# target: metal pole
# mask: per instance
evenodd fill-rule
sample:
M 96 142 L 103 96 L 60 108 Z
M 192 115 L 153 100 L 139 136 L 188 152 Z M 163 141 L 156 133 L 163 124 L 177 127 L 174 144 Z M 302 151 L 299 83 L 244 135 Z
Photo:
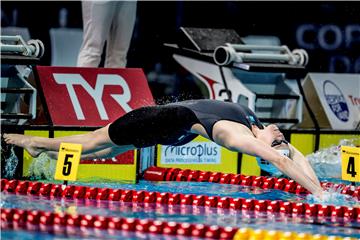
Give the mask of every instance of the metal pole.
M 278 46 L 247 45 L 239 45 L 227 44 L 227 46 L 220 46 L 215 49 L 213 57 L 216 64 L 221 65 L 226 65 L 232 62 L 280 62 L 285 62 L 292 65 L 306 65 L 308 60 L 308 56 L 305 50 L 297 49 L 292 52 L 285 46 L 278 47 Z M 276 50 L 280 53 L 257 53 L 237 52 L 238 49 L 245 50 Z M 280 50 L 283 52 L 281 54 Z
M 13 52 L 26 53 L 28 49 L 30 50 L 30 54 L 28 55 L 32 55 L 32 53 L 36 51 L 35 47 L 30 45 L 26 46 L 28 47 L 21 45 L 16 45 L 0 44 L 0 48 L 1 52 Z
M 253 45 L 235 44 L 227 44 L 227 46 L 229 46 L 235 49 L 235 50 L 242 51 L 258 50 L 267 51 L 288 51 L 288 48 L 285 46 L 276 46 L 258 45 Z
M 291 56 L 287 54 L 278 54 L 254 53 L 242 53 L 236 52 L 237 56 L 244 61 L 285 61 L 287 62 L 291 60 Z M 295 57 L 296 59 L 296 56 Z
M 0 40 L 3 41 L 21 41 L 22 39 L 23 38 L 19 35 L 14 35 L 16 36 L 0 36 Z

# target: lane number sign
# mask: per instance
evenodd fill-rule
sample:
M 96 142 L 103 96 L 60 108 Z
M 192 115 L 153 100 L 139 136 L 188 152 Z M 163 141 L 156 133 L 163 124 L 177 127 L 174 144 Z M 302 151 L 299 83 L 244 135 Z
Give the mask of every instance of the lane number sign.
M 61 143 L 58 156 L 55 173 L 55 178 L 56 180 L 75 181 L 77 178 L 78 167 L 80 162 L 82 147 L 82 145 L 80 144 L 65 143 Z
M 342 171 L 342 179 L 354 182 L 360 182 L 360 148 L 357 147 L 341 146 L 341 151 Z

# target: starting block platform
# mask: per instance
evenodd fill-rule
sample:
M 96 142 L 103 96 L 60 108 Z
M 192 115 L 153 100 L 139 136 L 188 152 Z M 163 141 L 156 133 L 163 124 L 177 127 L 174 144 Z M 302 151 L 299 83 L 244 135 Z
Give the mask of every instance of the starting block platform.
M 241 37 L 232 29 L 186 28 L 182 27 L 178 43 L 164 44 L 177 62 L 186 69 L 205 85 L 210 99 L 215 99 L 236 102 L 246 105 L 257 114 L 262 122 L 273 123 L 283 123 L 289 126 L 294 126 L 302 121 L 303 98 L 299 88 L 301 88 L 300 79 L 306 75 L 306 65 L 308 57 L 304 50 L 295 50 L 291 51 L 285 46 L 274 46 L 245 44 Z M 275 110 L 288 107 L 295 114 L 291 117 L 284 113 Z

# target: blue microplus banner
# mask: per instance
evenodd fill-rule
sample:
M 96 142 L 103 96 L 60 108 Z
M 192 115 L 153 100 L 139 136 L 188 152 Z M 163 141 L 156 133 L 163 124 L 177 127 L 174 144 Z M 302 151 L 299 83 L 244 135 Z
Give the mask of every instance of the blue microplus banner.
M 221 161 L 221 147 L 213 142 L 191 142 L 187 144 L 182 146 L 163 146 L 161 153 L 161 163 L 164 164 L 219 164 Z

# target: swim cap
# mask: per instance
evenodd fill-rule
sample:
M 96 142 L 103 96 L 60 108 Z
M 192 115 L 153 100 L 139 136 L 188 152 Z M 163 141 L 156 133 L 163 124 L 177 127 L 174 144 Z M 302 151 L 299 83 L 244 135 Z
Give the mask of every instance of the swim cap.
M 260 168 L 265 171 L 270 173 L 275 176 L 279 176 L 283 174 L 283 173 L 278 170 L 275 166 L 268 161 L 264 159 L 257 157 L 256 159 Z M 290 155 L 290 150 L 288 149 L 276 149 L 280 154 L 289 157 Z

